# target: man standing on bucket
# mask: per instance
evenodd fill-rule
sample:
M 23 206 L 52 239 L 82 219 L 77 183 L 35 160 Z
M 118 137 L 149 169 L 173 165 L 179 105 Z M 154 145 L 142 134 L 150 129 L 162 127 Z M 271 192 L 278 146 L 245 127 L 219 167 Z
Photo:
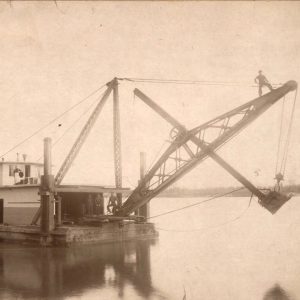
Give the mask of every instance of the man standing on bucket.
M 255 83 L 258 83 L 259 85 L 259 96 L 262 96 L 262 87 L 265 86 L 269 88 L 271 92 L 273 89 L 273 88 L 265 76 L 263 75 L 261 70 L 260 69 L 259 74 L 255 79 Z

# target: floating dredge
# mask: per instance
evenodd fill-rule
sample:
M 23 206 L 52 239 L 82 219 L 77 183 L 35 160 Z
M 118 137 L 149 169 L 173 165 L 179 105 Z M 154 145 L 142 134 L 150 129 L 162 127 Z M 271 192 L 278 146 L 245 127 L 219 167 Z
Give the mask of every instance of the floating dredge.
M 40 205 L 36 212 L 29 227 L 18 227 L 0 226 L 0 238 L 8 239 L 15 235 L 17 240 L 22 236 L 43 240 L 46 244 L 61 241 L 68 243 L 75 241 L 89 242 L 94 241 L 121 240 L 157 234 L 152 223 L 148 223 L 149 215 L 148 202 L 207 158 L 210 157 L 235 178 L 254 195 L 258 198 L 258 202 L 272 214 L 276 213 L 284 203 L 292 197 L 280 191 L 280 181 L 284 179 L 282 174 L 276 174 L 278 188 L 273 190 L 260 190 L 215 152 L 224 145 L 288 93 L 297 89 L 296 81 L 290 81 L 266 94 L 244 104 L 205 123 L 192 129 L 188 129 L 137 88 L 133 94 L 150 107 L 172 126 L 169 146 L 147 173 L 141 170 L 141 179 L 137 187 L 132 191 L 122 188 L 122 167 L 118 85 L 120 80 L 134 80 L 126 78 L 115 78 L 107 84 L 107 88 L 79 135 L 56 175 L 51 175 L 51 142 L 49 138 L 45 140 L 44 165 L 35 164 L 37 168 L 44 167 L 44 174 L 41 179 L 33 180 L 30 175 L 28 164 L 15 163 L 22 174 L 26 177 L 16 185 L 5 187 L 7 193 L 5 197 L 21 197 L 20 203 L 26 199 L 25 194 L 31 190 L 31 196 L 39 190 L 40 200 L 33 202 Z M 115 188 L 83 186 L 66 186 L 61 183 L 89 134 L 103 107 L 113 92 L 114 148 Z M 103 193 L 116 193 L 115 199 L 111 199 L 110 212 L 105 215 Z M 83 227 L 96 222 L 101 228 Z M 12 213 L 18 217 L 25 207 L 20 207 L 18 211 Z M 4 215 L 7 201 L 4 198 Z M 0 198 L 2 198 L 3 191 L 0 187 Z M 6 162 L 2 162 L 3 170 Z M 35 190 L 29 189 L 30 184 Z M 2 214 L 3 212 L 3 198 L 2 200 Z M 41 225 L 37 228 L 38 221 Z M 20 170 L 25 167 L 24 172 Z

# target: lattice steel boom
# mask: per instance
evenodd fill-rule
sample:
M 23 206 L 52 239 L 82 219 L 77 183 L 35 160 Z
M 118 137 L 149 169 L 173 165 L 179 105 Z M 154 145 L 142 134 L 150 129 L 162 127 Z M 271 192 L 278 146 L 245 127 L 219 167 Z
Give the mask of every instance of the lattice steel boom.
M 118 213 L 120 215 L 128 215 L 149 201 L 209 156 L 218 163 L 262 201 L 266 199 L 269 195 L 264 194 L 214 152 L 257 118 L 277 101 L 289 92 L 297 89 L 297 83 L 294 81 L 289 81 L 281 87 L 274 90 L 260 97 L 248 102 L 197 127 L 191 130 L 188 130 L 154 102 L 140 91 L 136 89 L 133 93 L 151 107 L 165 119 L 174 127 L 171 135 L 173 140 L 167 149 L 145 176 L 140 182 L 138 186 L 132 193 L 124 203 Z

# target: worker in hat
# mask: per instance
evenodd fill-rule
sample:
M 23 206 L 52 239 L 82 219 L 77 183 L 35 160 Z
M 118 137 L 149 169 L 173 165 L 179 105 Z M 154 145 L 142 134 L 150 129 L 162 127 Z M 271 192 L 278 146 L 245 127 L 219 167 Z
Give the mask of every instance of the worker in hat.
M 259 85 L 259 96 L 262 96 L 262 87 L 265 86 L 269 88 L 271 92 L 273 89 L 273 88 L 265 76 L 263 75 L 261 70 L 259 70 L 259 74 L 255 79 L 255 83 L 258 83 Z

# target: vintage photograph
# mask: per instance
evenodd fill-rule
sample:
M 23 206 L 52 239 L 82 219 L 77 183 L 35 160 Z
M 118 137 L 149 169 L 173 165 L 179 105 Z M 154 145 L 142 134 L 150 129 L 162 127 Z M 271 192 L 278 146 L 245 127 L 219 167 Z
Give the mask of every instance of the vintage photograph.
M 300 108 L 297 94 L 300 75 L 300 1 L 57 1 L 0 1 L 0 109 L 2 113 L 0 133 L 0 299 L 108 300 L 163 300 L 300 300 L 300 136 Z

